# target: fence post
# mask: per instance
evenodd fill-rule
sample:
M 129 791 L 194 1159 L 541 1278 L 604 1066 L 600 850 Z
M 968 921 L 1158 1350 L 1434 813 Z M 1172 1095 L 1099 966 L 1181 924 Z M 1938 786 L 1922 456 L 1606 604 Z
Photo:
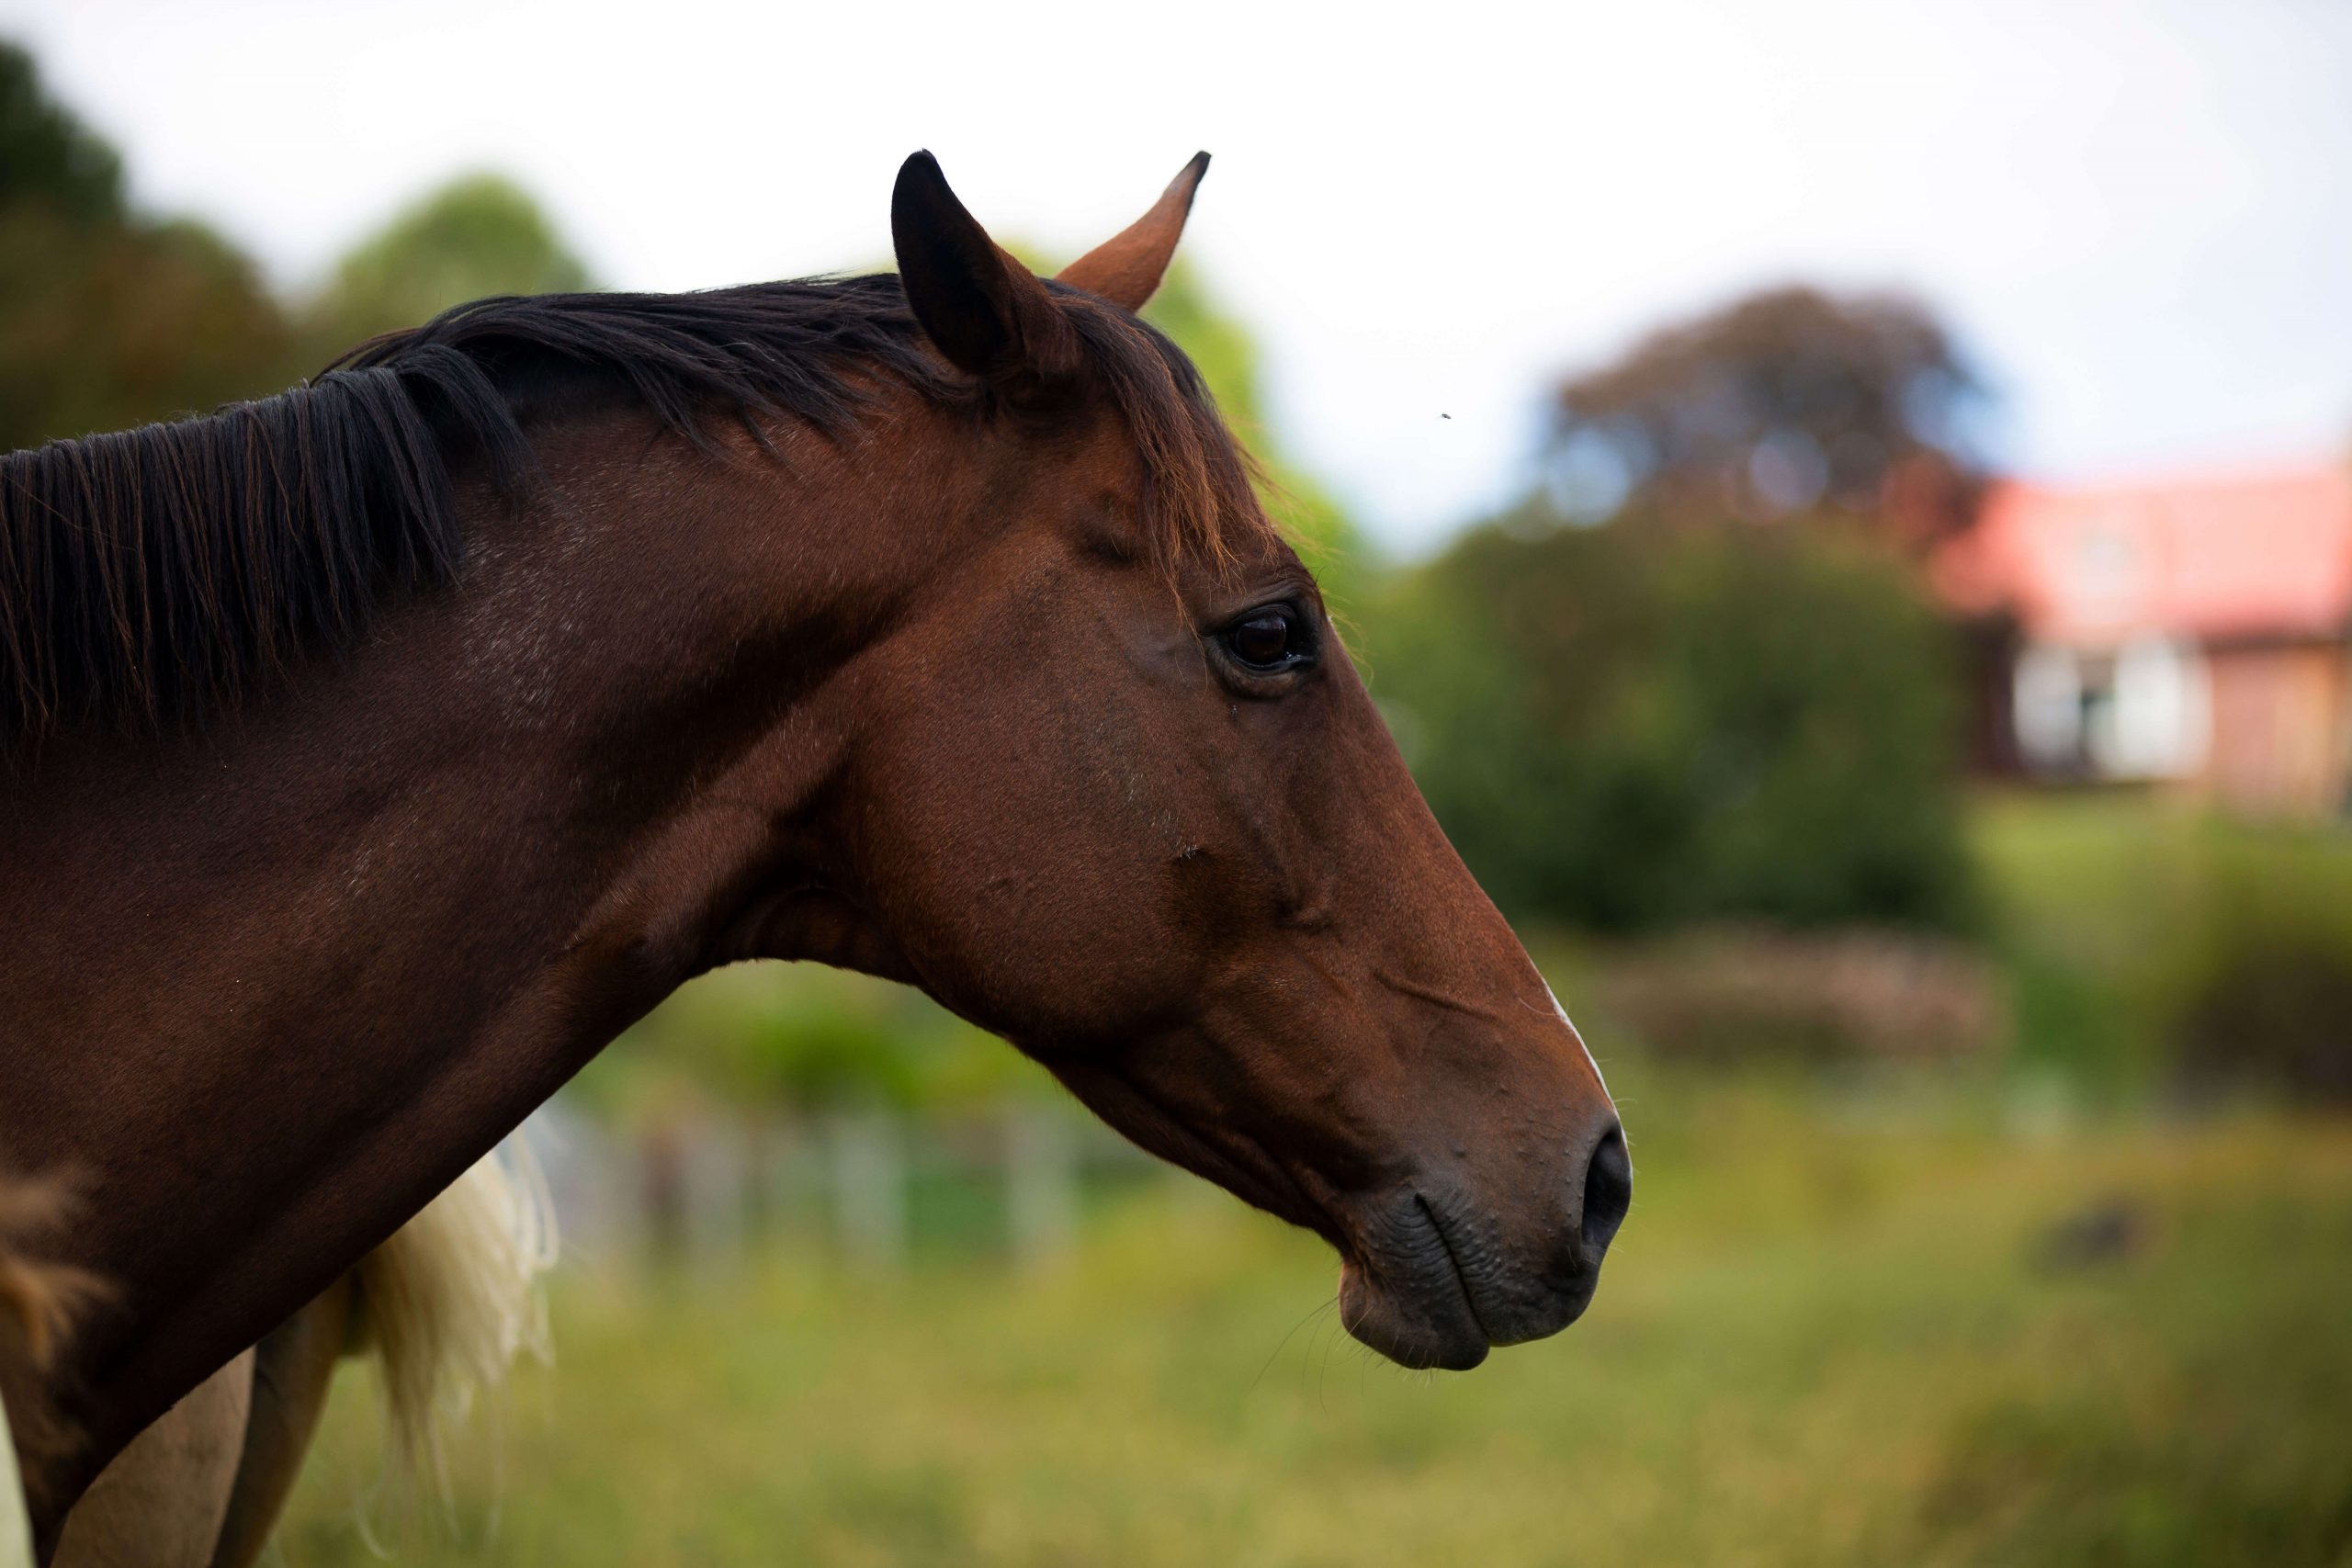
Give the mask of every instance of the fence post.
M 897 1118 L 886 1111 L 836 1111 L 828 1123 L 836 1224 L 844 1250 L 861 1261 L 888 1268 L 899 1267 L 906 1258 L 908 1234 L 906 1190 L 907 1174 L 903 1134 Z
M 1078 1224 L 1079 1187 L 1076 1143 L 1067 1118 L 1044 1106 L 1015 1099 L 1005 1106 L 1007 1203 L 1009 1226 L 1014 1257 L 1023 1266 L 1038 1267 L 1067 1256 L 1073 1245 Z

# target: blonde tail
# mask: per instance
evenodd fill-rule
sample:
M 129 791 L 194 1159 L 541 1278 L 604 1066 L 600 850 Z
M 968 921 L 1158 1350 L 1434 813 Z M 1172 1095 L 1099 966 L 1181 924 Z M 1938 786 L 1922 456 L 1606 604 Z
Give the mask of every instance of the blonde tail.
M 380 1381 L 392 1476 L 410 1484 L 426 1468 L 444 1498 L 450 1490 L 440 1438 L 441 1422 L 462 1421 L 475 1394 L 498 1388 L 519 1350 L 548 1359 L 545 1303 L 539 1279 L 556 1260 L 558 1233 L 543 1172 L 520 1134 L 471 1168 L 356 1268 L 359 1346 L 375 1363 Z

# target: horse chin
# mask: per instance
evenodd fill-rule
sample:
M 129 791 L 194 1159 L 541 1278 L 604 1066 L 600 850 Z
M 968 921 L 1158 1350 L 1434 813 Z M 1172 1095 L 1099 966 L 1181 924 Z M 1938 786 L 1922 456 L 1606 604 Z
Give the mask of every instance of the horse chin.
M 1409 1282 L 1384 1279 L 1378 1270 L 1351 1256 L 1343 1258 L 1339 1298 L 1340 1320 L 1349 1333 L 1360 1342 L 1399 1365 L 1412 1370 L 1437 1369 L 1460 1371 L 1476 1368 L 1487 1356 L 1489 1341 L 1458 1280 L 1416 1278 Z

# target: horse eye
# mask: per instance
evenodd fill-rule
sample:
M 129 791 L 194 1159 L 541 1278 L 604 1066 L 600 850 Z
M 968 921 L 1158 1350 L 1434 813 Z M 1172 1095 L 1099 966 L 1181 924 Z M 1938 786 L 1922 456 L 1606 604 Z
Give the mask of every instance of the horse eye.
M 1247 667 L 1262 671 L 1279 670 L 1293 661 L 1302 651 L 1294 614 L 1284 606 L 1258 611 L 1232 626 L 1226 634 L 1227 645 L 1236 659 Z

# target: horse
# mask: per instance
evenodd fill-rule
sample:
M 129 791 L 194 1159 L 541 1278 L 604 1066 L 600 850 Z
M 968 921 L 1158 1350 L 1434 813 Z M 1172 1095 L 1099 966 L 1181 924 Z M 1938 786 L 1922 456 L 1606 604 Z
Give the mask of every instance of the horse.
M 1577 1031 L 1423 803 L 1306 570 L 1260 502 L 1250 466 L 1188 359 L 1137 315 L 1169 265 L 1207 159 L 1196 156 L 1138 221 L 1046 279 L 996 245 L 923 152 L 900 167 L 889 209 L 898 273 L 662 295 L 594 294 L 487 299 L 364 345 L 311 383 L 208 415 L 0 458 L 0 1146 L 16 1170 L 74 1183 L 82 1217 L 32 1257 L 102 1281 L 105 1296 L 52 1356 L 0 1362 L 38 1551 L 108 1461 L 156 1417 L 379 1246 L 632 1021 L 693 976 L 738 960 L 821 961 L 911 985 L 1029 1055 L 1120 1133 L 1333 1247 L 1347 1331 L 1405 1367 L 1462 1369 L 1576 1319 L 1630 1201 L 1631 1168 L 1617 1112 Z

